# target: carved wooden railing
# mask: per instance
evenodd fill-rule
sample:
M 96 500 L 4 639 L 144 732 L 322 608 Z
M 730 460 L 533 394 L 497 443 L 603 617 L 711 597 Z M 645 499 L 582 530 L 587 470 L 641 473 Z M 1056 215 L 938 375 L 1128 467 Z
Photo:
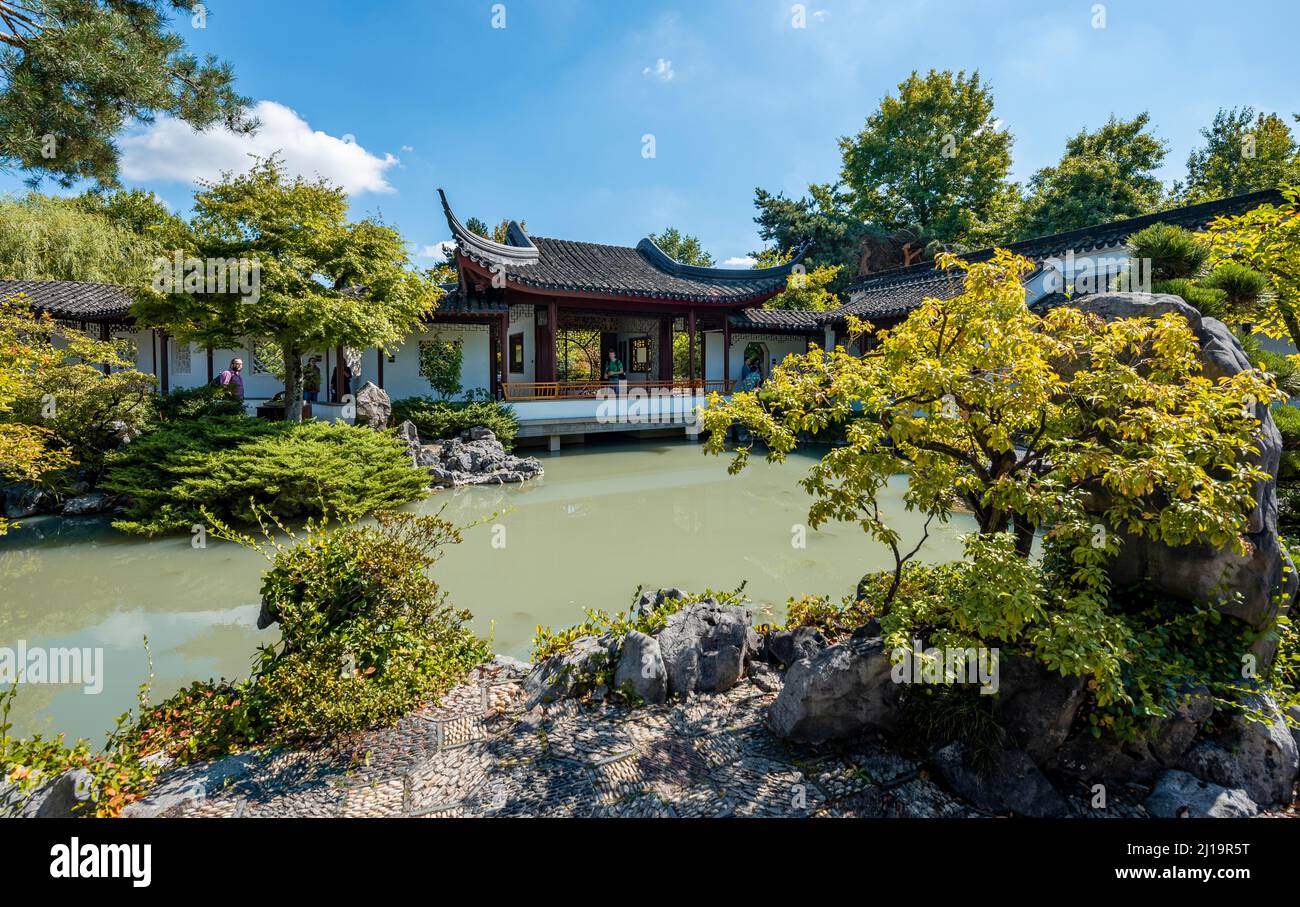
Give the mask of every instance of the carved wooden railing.
M 604 394 L 617 393 L 621 388 L 624 393 L 637 392 L 677 395 L 703 394 L 713 392 L 730 393 L 736 382 L 717 379 L 676 379 L 672 380 L 631 381 L 625 382 L 593 381 L 505 382 L 502 386 L 504 399 L 508 401 L 593 399 Z

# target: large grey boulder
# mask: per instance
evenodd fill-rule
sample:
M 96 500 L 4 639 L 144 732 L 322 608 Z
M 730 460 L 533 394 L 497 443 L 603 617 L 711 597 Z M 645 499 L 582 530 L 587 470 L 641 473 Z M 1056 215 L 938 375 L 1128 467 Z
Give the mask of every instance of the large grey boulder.
M 1228 788 L 1242 790 L 1254 801 L 1262 806 L 1290 803 L 1300 763 L 1296 742 L 1274 702 L 1266 696 L 1255 696 L 1247 703 L 1247 707 L 1265 716 L 1266 720 L 1254 720 L 1243 714 L 1235 715 L 1229 728 L 1220 738 L 1203 740 L 1186 753 L 1179 767 L 1202 779 Z
M 10 519 L 20 519 L 36 515 L 57 512 L 59 505 L 58 495 L 48 489 L 29 483 L 22 483 L 10 486 L 4 488 L 4 515 Z
M 850 736 L 864 730 L 886 732 L 894 729 L 899 723 L 901 687 L 891 676 L 892 664 L 882 639 L 856 637 L 795 662 L 786 674 L 784 686 L 768 713 L 768 725 L 779 737 L 815 743 Z
M 1162 818 L 1250 818 L 1259 814 L 1259 807 L 1244 791 L 1230 789 L 1201 780 L 1183 771 L 1171 770 L 1161 775 L 1143 805 L 1151 816 Z
M 419 458 L 421 450 L 421 442 L 416 424 L 408 420 L 402 422 L 396 430 L 397 437 L 404 443 L 407 453 L 411 458 L 413 466 L 420 467 Z
M 387 429 L 391 417 L 392 407 L 389 395 L 372 382 L 367 381 L 357 391 L 354 399 L 355 413 L 354 424 L 366 426 L 375 430 Z
M 1013 655 L 999 658 L 997 712 L 999 722 L 1019 747 L 1023 748 L 1039 765 L 1044 765 L 1067 738 L 1076 715 L 1085 698 L 1085 683 L 1082 677 L 1061 675 L 1031 658 Z
M 545 658 L 532 669 L 524 680 L 525 710 L 573 696 L 577 696 L 590 689 L 594 683 L 595 675 L 609 665 L 609 649 L 607 644 L 593 636 L 584 636 L 576 639 L 566 651 Z
M 749 628 L 753 619 L 748 607 L 723 605 L 711 598 L 689 605 L 670 616 L 658 639 L 668 678 L 668 692 L 672 695 L 687 695 L 697 692 L 722 692 L 734 686 L 742 676 Z
M 1065 815 L 1068 808 L 1067 803 L 1037 767 L 1029 754 L 1020 749 L 999 750 L 993 765 L 983 773 L 970 766 L 968 748 L 962 743 L 951 743 L 934 754 L 933 761 L 953 791 L 979 808 L 994 813 L 1011 813 L 1032 817 L 1049 817 Z
M 680 589 L 673 588 L 654 590 L 643 590 L 640 594 L 637 601 L 630 609 L 633 617 L 647 616 L 672 601 L 679 601 L 687 598 L 687 593 Z
M 767 636 L 764 650 L 768 657 L 785 670 L 801 659 L 814 657 L 818 653 L 830 645 L 820 631 L 813 627 L 803 626 L 790 630 L 771 631 Z
M 1281 452 L 1281 438 L 1268 406 L 1260 405 L 1254 410 L 1261 423 L 1256 445 L 1260 451 L 1248 458 L 1272 476 L 1254 488 L 1255 505 L 1246 527 L 1247 555 L 1205 544 L 1170 547 L 1161 542 L 1125 534 L 1119 555 L 1111 561 L 1109 571 L 1116 586 L 1143 584 L 1180 600 L 1218 603 L 1219 609 L 1261 629 L 1270 626 L 1274 618 L 1294 600 L 1300 581 L 1278 537 L 1276 481 Z M 1179 297 L 1165 294 L 1103 293 L 1072 298 L 1068 305 L 1110 320 L 1119 318 L 1156 317 L 1172 312 L 1184 316 L 1200 344 L 1200 356 L 1205 376 L 1214 381 L 1252 368 L 1240 344 L 1222 322 L 1202 315 Z M 1266 643 L 1257 653 L 1266 661 L 1272 658 L 1272 646 Z
M 658 641 L 654 637 L 633 630 L 624 638 L 622 654 L 615 671 L 613 683 L 616 690 L 630 694 L 647 703 L 657 704 L 665 701 L 668 688 L 668 676 Z
M 1192 746 L 1203 724 L 1214 714 L 1214 702 L 1208 691 L 1202 688 L 1183 695 L 1171 716 L 1158 722 L 1150 743 L 1150 752 L 1165 765 L 1175 766 Z

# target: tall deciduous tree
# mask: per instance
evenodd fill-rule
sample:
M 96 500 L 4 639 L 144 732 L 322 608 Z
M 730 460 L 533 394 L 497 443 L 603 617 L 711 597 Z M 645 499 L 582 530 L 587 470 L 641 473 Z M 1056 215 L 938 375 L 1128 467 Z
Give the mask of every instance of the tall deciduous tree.
M 1030 180 L 1030 194 L 1020 235 L 1025 238 L 1077 229 L 1090 225 L 1148 213 L 1158 208 L 1164 196 L 1164 186 L 1155 174 L 1167 154 L 1167 145 L 1148 130 L 1150 116 L 1144 112 L 1130 120 L 1119 120 L 1112 116 L 1104 126 L 1094 132 L 1083 130 L 1068 140 L 1064 155 L 1058 163 L 1038 170 Z
M 859 220 L 889 231 L 909 229 L 954 244 L 983 245 L 1001 238 L 1020 200 L 1017 188 L 1008 182 L 1013 139 L 995 118 L 993 96 L 977 74 L 931 71 L 923 77 L 915 72 L 898 86 L 898 94 L 887 96 L 856 136 L 841 138 L 843 184 L 852 194 L 851 208 Z
M 1200 130 L 1206 144 L 1190 153 L 1187 164 L 1187 182 L 1176 186 L 1175 191 L 1188 204 L 1278 187 L 1283 184 L 1300 182 L 1300 148 L 1286 122 L 1276 114 L 1255 111 L 1251 106 L 1219 110 L 1211 125 Z
M 180 340 L 212 346 L 231 346 L 244 337 L 273 342 L 284 353 L 286 417 L 301 420 L 302 357 L 306 352 L 341 345 L 356 348 L 383 346 L 400 342 L 436 304 L 442 290 L 426 276 L 411 270 L 405 246 L 397 231 L 371 219 L 348 223 L 346 192 L 324 180 L 289 179 L 274 156 L 258 162 L 246 174 L 225 174 L 221 182 L 208 185 L 196 195 L 193 252 L 201 262 L 239 260 L 257 263 L 261 280 L 253 302 L 234 289 L 148 295 L 137 301 L 134 312 L 140 323 L 167 328 Z
M 713 255 L 705 250 L 697 237 L 683 233 L 674 227 L 668 227 L 659 234 L 650 233 L 649 237 L 663 252 L 675 260 L 684 264 L 706 267 L 712 267 L 716 263 Z
M 200 129 L 220 123 L 236 132 L 251 132 L 258 124 L 247 116 L 248 100 L 236 93 L 231 68 L 210 56 L 203 60 L 186 51 L 183 37 L 173 29 L 168 16 L 177 13 L 200 25 L 209 13 L 200 0 L 0 0 L 0 159 L 5 167 L 26 170 L 35 184 L 47 175 L 66 187 L 83 178 L 111 186 L 117 183 L 119 154 L 113 138 L 132 122 L 148 122 L 159 113 L 170 114 Z
M 32 193 L 23 198 L 0 198 L 0 277 L 11 279 L 55 279 L 115 283 L 134 288 L 149 285 L 156 257 L 175 245 L 185 230 L 179 220 L 166 231 L 140 228 L 131 219 L 111 213 L 106 207 L 115 204 L 111 199 L 58 198 Z

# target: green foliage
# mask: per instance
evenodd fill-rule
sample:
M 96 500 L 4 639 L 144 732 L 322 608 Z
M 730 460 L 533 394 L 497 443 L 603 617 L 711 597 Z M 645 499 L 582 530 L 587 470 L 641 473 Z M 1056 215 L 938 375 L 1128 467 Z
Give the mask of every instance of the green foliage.
M 162 246 L 152 238 L 135 232 L 128 226 L 90 208 L 79 199 L 59 198 L 32 193 L 23 198 L 0 197 L 0 277 L 11 279 L 68 280 L 113 283 L 129 287 L 146 287 L 152 279 L 155 257 L 162 252 Z
M 68 364 L 47 370 L 34 378 L 22 396 L 15 400 L 9 418 L 28 425 L 39 426 L 51 433 L 56 442 L 69 450 L 83 473 L 93 477 L 101 471 L 105 454 L 121 446 L 124 433 L 138 434 L 150 423 L 154 411 L 153 394 L 155 383 L 153 376 L 128 369 L 113 371 L 106 376 L 98 367 L 82 364 Z
M 223 417 L 169 422 L 109 456 L 107 472 L 101 487 L 129 498 L 128 512 L 114 526 L 129 533 L 152 535 L 181 530 L 204 522 L 201 510 L 236 523 L 253 523 L 259 506 L 281 520 L 297 521 L 326 514 L 349 520 L 422 497 L 427 482 L 421 471 L 412 469 L 403 444 L 391 433 L 380 433 L 339 423 L 274 423 L 240 417 Z
M 1268 279 L 1256 270 L 1236 262 L 1228 261 L 1220 264 L 1208 275 L 1199 281 L 1202 287 L 1220 291 L 1225 294 L 1225 301 L 1230 310 L 1244 319 L 1249 320 L 1254 308 L 1268 288 Z
M 471 668 L 490 657 L 487 643 L 468 630 L 469 612 L 451 609 L 444 593 L 427 574 L 447 545 L 461 541 L 460 530 L 438 517 L 380 513 L 374 525 L 334 528 L 309 523 L 305 535 L 295 536 L 283 526 L 276 527 L 289 538 L 277 542 L 265 525 L 261 542 L 217 522 L 215 534 L 260 551 L 273 565 L 263 576 L 262 601 L 281 629 L 279 643 L 262 648 L 257 668 L 250 680 L 197 682 L 142 715 L 131 733 L 139 752 L 165 752 L 183 762 L 211 758 L 258 745 L 289 744 L 350 734 L 394 721 L 460 682 Z
M 669 227 L 659 234 L 649 233 L 649 239 L 671 258 L 683 264 L 706 267 L 713 267 L 716 263 L 714 257 L 704 249 L 697 237 L 682 233 L 674 227 Z
M 839 297 L 832 288 L 840 278 L 841 266 L 813 268 L 805 273 L 794 273 L 788 278 L 786 289 L 765 304 L 764 308 L 817 311 L 824 311 L 837 307 L 840 303 Z
M 1206 144 L 1190 153 L 1187 164 L 1188 175 L 1186 183 L 1174 186 L 1183 204 L 1191 204 L 1271 188 L 1300 180 L 1300 150 L 1287 123 L 1274 113 L 1256 112 L 1252 107 L 1246 106 L 1240 108 L 1220 109 L 1209 127 L 1200 129 Z
M 1081 131 L 1067 141 L 1065 153 L 1058 164 L 1039 169 L 1030 180 L 1030 196 L 1026 204 L 1026 221 L 1020 232 L 1022 239 L 1067 231 L 1151 212 L 1158 208 L 1164 196 L 1164 187 L 1156 174 L 1167 152 L 1167 144 L 1147 131 L 1150 115 L 1144 112 L 1128 121 L 1120 121 L 1113 116 L 1096 132 Z
M 136 301 L 133 313 L 140 324 L 165 327 L 177 340 L 214 348 L 240 348 L 247 338 L 276 345 L 285 365 L 285 397 L 290 420 L 300 419 L 302 357 L 309 351 L 342 346 L 361 349 L 399 344 L 435 306 L 443 291 L 426 277 L 411 270 L 407 248 L 396 230 L 373 219 L 349 222 L 347 192 L 323 179 L 290 178 L 279 159 L 272 155 L 242 174 L 225 173 L 221 182 L 207 185 L 195 197 L 192 253 L 202 259 L 236 259 L 257 263 L 259 280 L 256 304 L 249 304 L 237 287 L 227 286 L 228 292 L 178 292 L 182 288 L 161 286 L 174 292 L 148 292 Z
M 462 389 L 460 379 L 463 357 L 463 347 L 459 340 L 447 340 L 436 337 L 419 341 L 419 374 L 428 381 L 433 390 L 445 398 L 458 394 Z
M 1233 312 L 1227 300 L 1226 292 L 1208 287 L 1199 282 L 1189 278 L 1153 281 L 1152 290 L 1157 293 L 1177 295 L 1200 312 L 1203 316 L 1216 318 L 1228 322 L 1233 321 Z
M 813 627 L 821 630 L 828 639 L 835 641 L 850 636 L 857 629 L 878 615 L 869 598 L 860 595 L 848 597 L 837 603 L 824 596 L 805 595 L 797 599 L 791 598 L 787 604 L 786 628 L 792 629 L 803 626 Z M 872 579 L 882 575 L 873 573 Z
M 812 243 L 803 263 L 811 270 L 823 267 L 840 268 L 840 278 L 832 288 L 837 292 L 858 272 L 859 248 L 869 229 L 851 211 L 851 195 L 834 186 L 815 184 L 810 186 L 808 197 L 792 200 L 781 193 L 773 194 L 761 188 L 755 189 L 755 205 L 758 211 L 754 219 L 760 236 L 769 248 L 753 254 L 761 266 L 774 265 L 786 260 L 805 240 Z
M 250 133 L 258 125 L 246 116 L 247 99 L 235 93 L 231 68 L 210 56 L 202 60 L 186 50 L 182 30 L 173 30 L 169 17 L 181 12 L 188 30 L 190 15 L 208 15 L 200 0 L 32 0 L 22 3 L 7 2 L 0 32 L 0 140 L 5 165 L 31 171 L 33 183 L 47 175 L 65 187 L 87 178 L 109 186 L 117 183 L 119 150 L 115 141 L 126 127 L 167 113 L 200 130 L 219 124 L 236 133 Z
M 1019 201 L 1017 189 L 1009 183 L 1012 137 L 995 122 L 992 94 L 977 73 L 931 71 L 923 76 L 914 72 L 898 86 L 898 94 L 886 96 L 858 135 L 839 140 L 843 159 L 842 182 L 852 195 L 852 210 L 861 221 L 889 230 L 913 228 L 946 242 L 981 246 L 1002 237 Z
M 164 395 L 155 395 L 154 402 L 157 419 L 164 422 L 205 419 L 219 417 L 241 416 L 246 412 L 242 401 L 231 397 L 226 388 L 202 385 L 197 387 L 174 389 Z
M 1209 256 L 1209 249 L 1190 232 L 1175 226 L 1164 224 L 1155 224 L 1129 237 L 1128 243 L 1135 258 L 1150 260 L 1152 280 L 1161 281 L 1194 277 L 1206 263 Z
M 410 397 L 393 401 L 392 415 L 395 425 L 408 420 L 415 424 L 421 437 L 432 439 L 451 438 L 472 427 L 482 426 L 491 430 L 506 448 L 510 448 L 518 432 L 519 424 L 512 407 L 497 401 L 452 401 L 438 400 L 428 397 Z

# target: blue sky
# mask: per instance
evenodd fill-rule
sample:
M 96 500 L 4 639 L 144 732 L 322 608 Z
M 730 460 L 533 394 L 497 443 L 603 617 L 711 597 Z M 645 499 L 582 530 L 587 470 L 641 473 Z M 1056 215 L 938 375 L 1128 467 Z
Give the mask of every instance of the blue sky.
M 293 167 L 328 174 L 349 186 L 356 215 L 379 213 L 422 252 L 448 238 L 435 190 L 444 186 L 461 218 L 522 219 L 538 235 L 627 244 L 671 224 L 696 235 L 720 262 L 745 255 L 760 244 L 752 221 L 755 186 L 800 195 L 809 182 L 834 180 L 840 166 L 836 138 L 858 131 L 869 112 L 913 69 L 978 69 L 994 90 L 996 114 L 1015 137 L 1014 176 L 1021 180 L 1060 156 L 1065 139 L 1079 129 L 1147 110 L 1171 149 L 1162 177 L 1178 179 L 1199 132 L 1220 106 L 1248 105 L 1289 115 L 1300 110 L 1293 58 L 1300 6 L 1293 2 L 1118 0 L 1105 3 L 1105 28 L 1094 28 L 1093 0 L 1014 2 L 808 0 L 805 28 L 793 28 L 791 0 L 504 0 L 506 28 L 493 28 L 493 3 L 474 0 L 369 3 L 352 0 L 209 0 L 206 28 L 181 27 L 194 48 L 232 61 L 241 92 L 263 103 L 268 122 L 258 145 L 245 147 L 230 137 L 196 135 L 173 122 L 125 137 L 127 183 L 154 189 L 177 210 L 189 209 L 193 177 L 238 164 L 247 152 L 282 142 Z M 642 157 L 642 136 L 655 135 L 655 158 Z M 19 190 L 19 180 L 6 177 L 0 186 Z

